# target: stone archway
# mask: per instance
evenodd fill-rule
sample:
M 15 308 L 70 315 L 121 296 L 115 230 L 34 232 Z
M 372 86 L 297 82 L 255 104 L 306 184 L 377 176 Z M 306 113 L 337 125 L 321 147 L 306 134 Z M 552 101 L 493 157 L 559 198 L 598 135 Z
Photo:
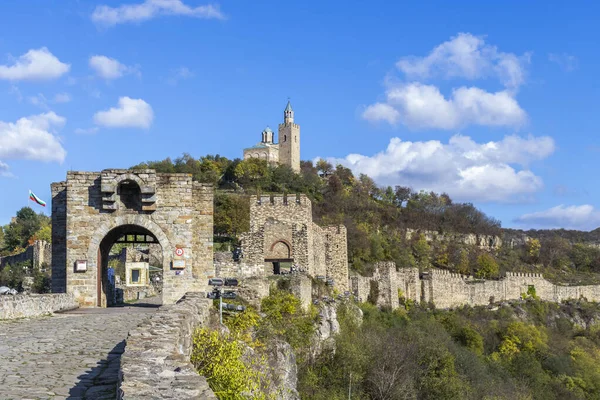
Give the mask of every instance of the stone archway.
M 163 275 L 170 269 L 170 263 L 167 251 L 171 247 L 168 239 L 166 235 L 160 227 L 149 219 L 143 219 L 136 215 L 123 215 L 112 220 L 111 223 L 107 222 L 98 227 L 92 236 L 91 243 L 88 250 L 88 260 L 94 260 L 96 264 L 89 267 L 95 268 L 96 289 L 95 302 L 97 307 L 105 307 L 108 305 L 106 289 L 107 287 L 107 277 L 106 272 L 108 264 L 108 253 L 114 243 L 120 236 L 128 234 L 144 234 L 155 238 L 157 243 L 161 246 Z
M 265 256 L 265 263 L 271 263 L 273 267 L 273 274 L 278 275 L 282 273 L 285 273 L 284 270 L 289 270 L 293 262 L 292 253 L 292 246 L 287 240 L 283 239 L 278 239 L 269 247 L 268 252 Z M 283 268 L 284 263 L 287 267 Z
M 291 259 L 291 245 L 285 239 L 281 239 L 271 244 L 269 251 L 268 258 L 273 259 Z
M 186 292 L 205 289 L 208 276 L 214 275 L 212 239 L 213 193 L 212 185 L 194 182 L 191 174 L 158 173 L 150 169 L 123 170 L 119 169 L 107 169 L 100 172 L 68 171 L 66 181 L 52 183 L 52 290 L 56 293 L 64 292 L 72 293 L 82 307 L 104 305 L 102 294 L 97 292 L 98 281 L 102 279 L 101 246 L 106 253 L 104 241 L 108 235 L 125 232 L 130 227 L 156 239 L 162 249 L 155 245 L 157 254 L 162 253 L 163 304 L 172 304 L 178 301 Z

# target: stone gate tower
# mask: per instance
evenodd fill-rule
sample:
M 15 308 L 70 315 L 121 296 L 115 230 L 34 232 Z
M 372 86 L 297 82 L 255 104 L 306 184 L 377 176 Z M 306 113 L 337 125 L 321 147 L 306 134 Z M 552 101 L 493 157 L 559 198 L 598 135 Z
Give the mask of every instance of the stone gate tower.
M 294 113 L 289 100 L 284 111 L 284 122 L 279 125 L 278 133 L 279 151 L 279 163 L 283 165 L 289 165 L 295 173 L 300 173 L 300 126 L 294 123 Z

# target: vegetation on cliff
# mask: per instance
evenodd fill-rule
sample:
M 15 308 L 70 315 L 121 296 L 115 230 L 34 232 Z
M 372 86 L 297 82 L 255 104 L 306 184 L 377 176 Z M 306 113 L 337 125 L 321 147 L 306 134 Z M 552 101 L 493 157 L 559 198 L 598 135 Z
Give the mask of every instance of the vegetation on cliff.
M 245 312 L 224 313 L 225 330 L 215 327 L 211 329 L 206 327 L 198 329 L 193 336 L 193 346 L 191 361 L 201 375 L 205 376 L 216 395 L 221 399 L 246 399 L 261 400 L 281 398 L 278 392 L 282 390 L 281 377 L 282 371 L 274 370 L 269 362 L 269 354 L 278 351 L 277 343 L 286 342 L 295 354 L 295 361 L 302 369 L 309 361 L 309 348 L 315 331 L 316 311 L 312 306 L 307 312 L 302 307 L 299 299 L 288 292 L 273 288 L 269 296 L 262 300 L 260 315 L 254 307 L 247 305 Z M 228 303 L 239 304 L 241 300 L 227 300 Z
M 454 311 L 430 310 L 414 307 L 409 310 L 382 311 L 367 303 L 361 305 L 365 318 L 361 325 L 348 316 L 347 308 L 343 305 L 337 310 L 342 332 L 336 337 L 336 352 L 325 352 L 316 360 L 301 370 L 299 390 L 303 399 L 324 400 L 351 399 L 540 399 L 600 399 L 600 308 L 597 303 L 572 302 L 559 305 L 531 299 L 517 304 L 505 305 L 495 310 L 465 307 Z

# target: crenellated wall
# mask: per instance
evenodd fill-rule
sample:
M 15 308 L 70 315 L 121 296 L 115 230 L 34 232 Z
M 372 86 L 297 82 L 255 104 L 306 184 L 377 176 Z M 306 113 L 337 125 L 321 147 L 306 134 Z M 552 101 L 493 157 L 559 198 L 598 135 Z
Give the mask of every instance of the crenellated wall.
M 273 262 L 291 261 L 312 277 L 322 276 L 333 280 L 335 288 L 340 292 L 348 291 L 347 231 L 343 225 L 336 226 L 320 227 L 312 221 L 312 204 L 306 195 L 290 194 L 286 196 L 264 196 L 250 200 L 250 231 L 240 235 L 243 258 L 236 263 L 232 259 L 215 258 L 215 273 L 220 276 L 237 276 L 241 277 L 266 276 L 273 274 Z
M 361 301 L 366 301 L 369 294 L 371 281 L 378 283 L 379 295 L 376 305 L 394 308 L 400 307 L 398 298 L 400 291 L 405 298 L 418 302 L 431 303 L 438 308 L 448 308 L 465 305 L 478 306 L 488 305 L 496 302 L 520 299 L 532 286 L 535 290 L 536 296 L 545 301 L 558 302 L 570 299 L 577 299 L 584 298 L 589 301 L 600 301 L 600 285 L 565 286 L 553 284 L 545 279 L 542 274 L 520 273 L 507 272 L 505 277 L 497 280 L 484 280 L 449 272 L 445 270 L 433 269 L 420 276 L 417 268 L 407 268 L 396 270 L 395 262 L 378 262 L 373 277 L 353 276 L 349 279 L 352 293 Z

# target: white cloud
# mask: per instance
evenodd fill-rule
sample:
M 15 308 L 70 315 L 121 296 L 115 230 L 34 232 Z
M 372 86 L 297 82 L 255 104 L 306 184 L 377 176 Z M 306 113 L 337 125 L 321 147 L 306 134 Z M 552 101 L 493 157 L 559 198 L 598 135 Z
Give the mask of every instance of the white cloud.
M 99 77 L 109 80 L 119 78 L 126 74 L 133 73 L 139 73 L 139 72 L 137 67 L 127 66 L 119 62 L 118 60 L 101 55 L 95 55 L 89 58 L 89 65 L 96 73 Z
M 69 94 L 67 93 L 59 93 L 54 96 L 54 102 L 57 103 L 67 103 L 71 101 L 71 98 Z
M 0 162 L 0 177 L 11 177 L 13 176 L 11 172 L 10 174 L 9 167 L 9 166 L 1 161 Z
M 141 99 L 132 99 L 128 97 L 119 97 L 118 107 L 103 111 L 97 112 L 94 116 L 94 120 L 97 125 L 109 127 L 123 127 L 148 128 L 151 126 L 154 116 L 152 108 L 148 103 Z
M 94 22 L 106 26 L 113 26 L 120 23 L 137 22 L 142 22 L 163 15 L 176 15 L 208 19 L 225 19 L 225 15 L 220 10 L 218 6 L 212 5 L 207 5 L 192 7 L 185 4 L 180 0 L 147 0 L 142 3 L 134 4 L 124 4 L 118 7 L 112 7 L 104 5 L 97 6 L 91 17 Z
M 172 71 L 171 75 L 167 80 L 168 84 L 174 85 L 178 83 L 178 81 L 190 78 L 194 76 L 194 74 L 186 67 L 181 67 Z
M 394 108 L 388 104 L 382 103 L 376 103 L 367 107 L 366 107 L 362 115 L 366 119 L 373 122 L 378 121 L 385 121 L 392 125 L 394 125 L 399 121 L 400 117 L 400 113 Z
M 469 33 L 459 33 L 458 35 L 436 47 L 425 57 L 410 56 L 401 58 L 396 65 L 409 79 L 426 79 L 441 76 L 445 78 L 464 78 L 472 80 L 492 76 L 501 80 L 506 87 L 515 88 L 521 85 L 525 79 L 525 67 L 530 63 L 530 54 L 526 53 L 522 57 L 511 53 L 500 52 L 496 47 L 485 43 L 484 36 L 475 36 Z
M 4 160 L 11 159 L 22 159 L 62 163 L 66 157 L 66 153 L 53 129 L 62 127 L 67 120 L 63 117 L 59 116 L 53 112 L 49 112 L 42 114 L 21 118 L 14 123 L 0 121 L 0 159 Z
M 514 221 L 529 228 L 542 228 L 549 229 L 558 228 L 582 230 L 592 230 L 600 227 L 600 211 L 595 209 L 593 206 L 588 204 L 576 206 L 575 205 L 567 206 L 561 204 L 555 207 L 543 211 L 525 214 Z
M 97 127 L 94 127 L 90 128 L 78 128 L 73 131 L 77 134 L 93 134 L 98 132 L 99 128 Z
M 498 51 L 496 47 L 486 44 L 483 38 L 467 33 L 462 33 L 433 49 L 427 57 L 403 57 L 395 64 L 405 75 L 406 81 L 394 81 L 387 79 L 386 102 L 378 102 L 365 107 L 362 117 L 371 122 L 384 121 L 392 125 L 400 123 L 415 129 L 453 129 L 465 127 L 470 125 L 519 127 L 526 122 L 527 116 L 515 98 L 518 87 L 524 83 L 530 56 L 526 54 L 522 56 Z M 437 86 L 423 82 L 436 77 L 450 78 L 465 78 L 471 80 L 493 77 L 503 83 L 504 89 L 492 92 L 476 87 L 461 86 L 453 88 L 449 95 L 444 95 Z
M 410 186 L 417 190 L 432 190 L 438 192 L 445 192 L 455 199 L 463 201 L 520 201 L 528 198 L 543 187 L 542 179 L 526 168 L 530 162 L 545 159 L 555 151 L 555 144 L 551 137 L 530 137 L 508 136 L 498 142 L 476 143 L 468 136 L 454 135 L 446 145 L 436 140 L 416 142 L 403 141 L 398 138 L 392 138 L 386 150 L 371 156 L 352 154 L 340 159 L 333 158 L 327 159 L 334 164 L 341 164 L 352 169 L 355 174 L 365 173 L 382 185 L 399 185 Z
M 67 73 L 70 69 L 70 65 L 63 63 L 46 48 L 44 47 L 35 50 L 33 49 L 16 59 L 12 65 L 0 65 L 0 79 L 10 80 L 14 81 L 19 80 L 49 80 L 58 78 Z
M 445 98 L 437 87 L 418 83 L 400 84 L 390 88 L 386 94 L 388 103 L 378 103 L 368 106 L 362 114 L 363 118 L 373 122 L 378 121 L 385 121 L 391 124 L 401 123 L 413 128 L 424 128 L 455 129 L 470 125 L 495 126 L 519 126 L 525 123 L 527 117 L 514 98 L 506 91 L 491 93 L 475 87 L 463 87 L 453 90 L 451 98 Z
M 574 56 L 566 53 L 560 54 L 551 53 L 547 56 L 549 60 L 559 65 L 563 69 L 568 72 L 573 71 L 578 68 L 578 59 Z
M 48 105 L 49 101 L 42 93 L 38 93 L 37 95 L 28 97 L 28 100 L 31 104 L 39 107 L 45 110 L 49 110 L 50 108 Z M 71 100 L 69 94 L 65 93 L 58 93 L 54 97 L 49 103 L 65 103 Z
M 43 94 L 39 93 L 38 95 L 34 96 L 30 96 L 28 99 L 31 104 L 39 107 L 43 109 L 49 109 L 46 98 Z

